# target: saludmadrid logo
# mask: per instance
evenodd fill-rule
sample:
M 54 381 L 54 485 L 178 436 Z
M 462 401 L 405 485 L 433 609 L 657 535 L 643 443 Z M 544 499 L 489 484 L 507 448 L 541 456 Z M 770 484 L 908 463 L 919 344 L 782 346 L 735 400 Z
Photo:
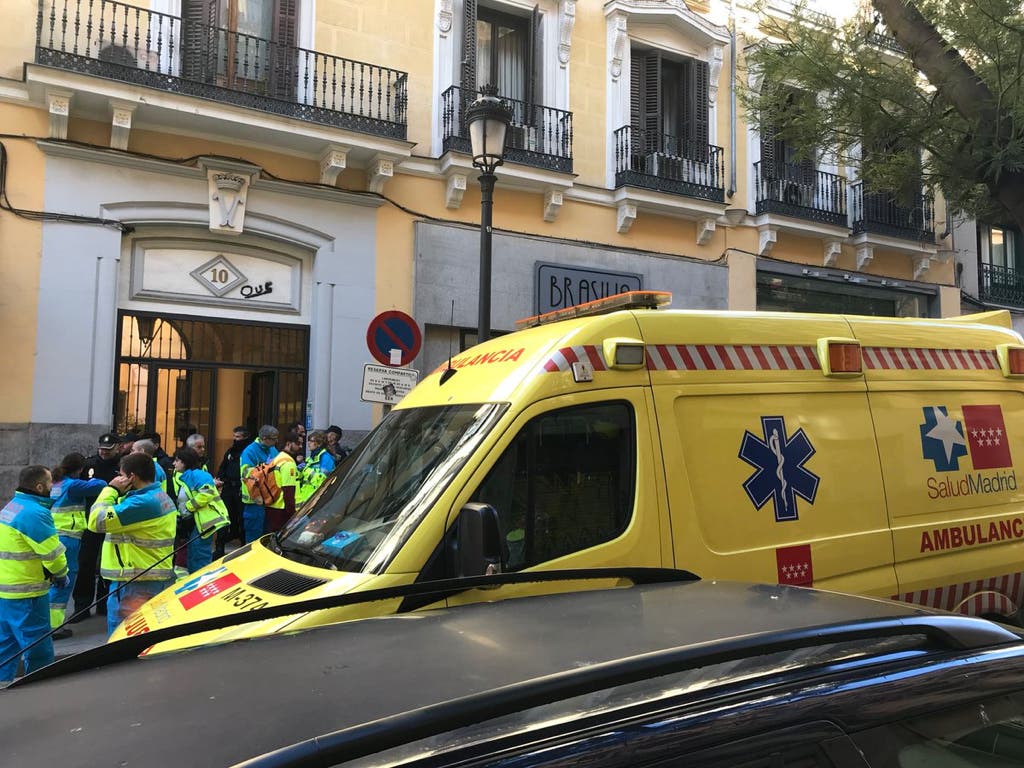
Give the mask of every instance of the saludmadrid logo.
M 1000 405 L 963 405 L 961 419 L 951 418 L 947 406 L 928 406 L 923 408 L 924 423 L 919 425 L 923 459 L 933 461 L 936 472 L 943 474 L 929 477 L 926 482 L 928 497 L 933 500 L 1014 491 L 1018 486 Z M 972 466 L 960 468 L 960 460 L 969 461 Z M 958 477 L 949 474 L 955 472 L 963 473 Z M 981 470 L 997 470 L 988 473 Z

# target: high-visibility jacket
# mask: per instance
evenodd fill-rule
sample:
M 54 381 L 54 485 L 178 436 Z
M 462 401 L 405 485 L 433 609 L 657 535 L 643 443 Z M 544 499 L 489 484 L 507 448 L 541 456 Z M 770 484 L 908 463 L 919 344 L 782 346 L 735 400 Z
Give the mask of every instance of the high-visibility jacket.
M 297 492 L 298 480 L 298 470 L 297 465 L 293 457 L 285 451 L 281 451 L 268 463 L 275 468 L 275 473 L 280 492 L 274 502 L 264 506 L 273 509 L 282 509 L 286 507 L 285 489 L 291 487 Z
M 51 585 L 48 574 L 54 576 L 65 576 L 68 572 L 64 545 L 60 543 L 51 514 L 52 499 L 16 490 L 14 497 L 0 512 L 0 599 L 34 598 L 47 594 Z
M 240 458 L 240 478 L 244 480 L 255 466 L 270 462 L 279 454 L 276 447 L 263 445 L 258 439 L 244 449 Z M 242 500 L 244 504 L 258 504 L 249 497 L 247 489 L 243 481 L 241 488 Z
M 210 473 L 202 469 L 190 469 L 176 475 L 186 497 L 184 507 L 186 512 L 192 514 L 197 530 L 204 538 L 208 538 L 215 530 L 230 524 L 226 506 L 222 500 Z
M 106 486 L 106 482 L 100 479 L 82 480 L 75 478 L 66 477 L 52 485 L 51 496 L 53 503 L 51 511 L 54 525 L 59 535 L 74 538 L 81 538 L 87 522 L 86 505 L 88 500 L 95 498 L 102 489 Z
M 114 581 L 126 581 L 140 575 L 140 581 L 159 581 L 172 579 L 174 574 L 172 556 L 176 530 L 177 508 L 157 482 L 143 488 L 130 491 L 122 498 L 114 487 L 104 488 L 89 512 L 88 530 L 106 534 L 101 555 L 101 576 Z
M 153 459 L 155 475 L 155 481 L 162 486 L 166 486 L 167 474 L 156 458 Z
M 328 475 L 335 470 L 334 458 L 324 447 L 308 458 L 299 476 L 299 483 L 296 493 L 296 503 L 300 504 L 308 500 L 323 483 Z
M 157 474 L 156 481 L 161 483 L 168 495 L 173 499 L 178 499 L 181 494 L 181 486 L 180 477 L 181 473 L 174 471 L 165 474 L 162 469 Z M 200 468 L 204 471 L 208 471 L 207 465 L 204 461 Z M 161 474 L 165 478 L 161 481 Z M 154 461 L 159 465 L 154 458 Z

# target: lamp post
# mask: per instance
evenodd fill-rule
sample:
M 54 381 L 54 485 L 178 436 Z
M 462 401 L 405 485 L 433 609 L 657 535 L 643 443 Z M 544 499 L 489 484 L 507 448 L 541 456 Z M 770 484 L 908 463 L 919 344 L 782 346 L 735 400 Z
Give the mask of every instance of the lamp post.
M 487 341 L 490 336 L 492 220 L 493 192 L 496 180 L 494 169 L 503 163 L 507 131 L 512 118 L 511 110 L 497 97 L 497 89 L 493 86 L 483 86 L 479 98 L 466 110 L 466 121 L 469 129 L 473 165 L 482 171 L 479 180 L 481 189 L 480 262 L 480 274 L 478 316 L 478 344 Z

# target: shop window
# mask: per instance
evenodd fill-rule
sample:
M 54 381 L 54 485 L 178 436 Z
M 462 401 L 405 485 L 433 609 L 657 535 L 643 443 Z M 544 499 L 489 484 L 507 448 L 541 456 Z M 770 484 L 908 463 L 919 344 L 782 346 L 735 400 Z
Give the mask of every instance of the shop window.
M 627 528 L 633 505 L 635 478 L 635 429 L 631 406 L 617 402 L 564 408 L 531 419 L 505 451 L 471 499 L 492 505 L 498 512 L 508 545 L 503 570 L 515 571 L 612 540 Z

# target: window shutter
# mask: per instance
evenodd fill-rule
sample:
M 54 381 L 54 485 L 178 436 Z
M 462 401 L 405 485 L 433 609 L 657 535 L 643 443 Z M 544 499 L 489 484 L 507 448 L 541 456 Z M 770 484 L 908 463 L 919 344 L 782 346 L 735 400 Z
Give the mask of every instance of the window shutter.
M 660 52 L 652 51 L 645 54 L 642 61 L 643 80 L 642 111 L 643 116 L 641 127 L 644 137 L 644 149 L 646 153 L 658 151 L 663 151 L 662 120 L 662 58 Z
M 685 72 L 689 93 L 683 104 L 685 112 L 684 123 L 687 127 L 686 136 L 689 146 L 688 157 L 703 162 L 708 161 L 710 136 L 709 127 L 709 66 L 707 62 L 699 60 L 690 60 Z
M 463 43 L 462 50 L 461 83 L 462 99 L 464 104 L 471 103 L 475 98 L 477 87 L 476 56 L 477 42 L 476 30 L 477 24 L 477 0 L 463 0 Z
M 217 72 L 218 35 L 219 17 L 217 0 L 183 0 L 182 8 L 181 57 L 181 76 L 192 81 L 212 82 Z
M 274 9 L 273 44 L 271 48 L 271 73 L 270 94 L 277 98 L 294 102 L 296 94 L 298 66 L 296 45 L 297 33 L 298 0 L 275 0 Z
M 773 179 L 779 176 L 779 165 L 784 155 L 784 149 L 781 141 L 776 139 L 776 127 L 765 125 L 762 129 L 760 140 L 761 164 L 761 178 L 766 179 Z

